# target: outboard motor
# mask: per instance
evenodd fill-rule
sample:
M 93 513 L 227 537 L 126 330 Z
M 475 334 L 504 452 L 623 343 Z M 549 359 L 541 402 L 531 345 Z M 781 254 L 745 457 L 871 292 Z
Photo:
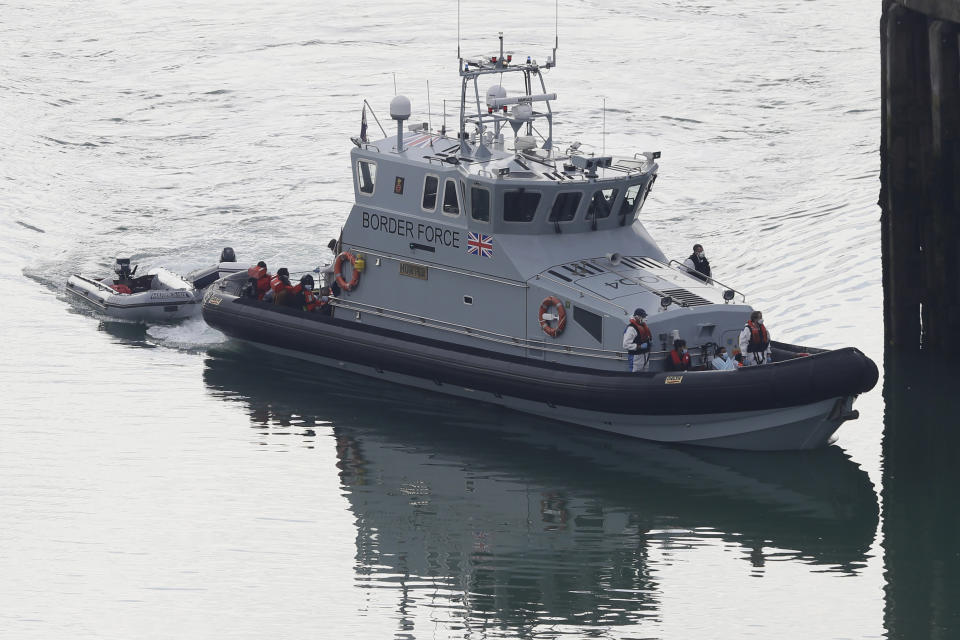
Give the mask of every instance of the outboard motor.
M 136 269 L 136 266 L 131 272 L 130 265 L 130 258 L 117 258 L 114 268 L 115 272 L 120 280 L 126 280 L 131 278 Z
M 219 262 L 223 263 L 226 262 L 236 262 L 236 256 L 233 248 L 229 247 L 226 247 L 222 250 Z

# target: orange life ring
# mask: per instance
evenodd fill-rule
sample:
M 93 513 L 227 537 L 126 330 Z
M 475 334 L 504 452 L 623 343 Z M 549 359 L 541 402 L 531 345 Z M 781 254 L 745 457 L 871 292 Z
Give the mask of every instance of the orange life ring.
M 538 317 L 541 328 L 548 336 L 555 338 L 564 331 L 566 322 L 566 312 L 562 303 L 556 296 L 551 296 L 544 299 L 539 307 Z M 549 324 L 549 320 L 544 317 L 552 305 L 557 309 L 557 324 L 555 328 Z
M 356 268 L 356 257 L 351 253 L 344 251 L 337 256 L 334 266 L 335 278 L 338 285 L 346 291 L 350 291 L 356 287 L 359 281 L 360 273 Z M 352 268 L 352 275 L 351 279 L 348 283 L 343 276 L 341 271 L 344 261 L 349 261 Z

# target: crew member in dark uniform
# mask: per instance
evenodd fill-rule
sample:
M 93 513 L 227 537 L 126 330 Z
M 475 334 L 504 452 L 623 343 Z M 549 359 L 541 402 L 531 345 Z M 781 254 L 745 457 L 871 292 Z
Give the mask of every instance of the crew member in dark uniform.
M 693 247 L 693 252 L 683 263 L 686 268 L 690 271 L 692 275 L 706 282 L 710 282 L 712 277 L 710 264 L 704 253 L 703 246 L 696 243 Z

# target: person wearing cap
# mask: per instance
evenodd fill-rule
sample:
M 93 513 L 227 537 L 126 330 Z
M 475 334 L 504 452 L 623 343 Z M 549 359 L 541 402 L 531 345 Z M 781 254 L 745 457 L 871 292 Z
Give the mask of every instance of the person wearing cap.
M 649 354 L 652 341 L 652 334 L 645 322 L 647 314 L 643 308 L 636 308 L 624 332 L 622 346 L 628 353 L 628 371 L 635 372 L 646 370 L 649 362 Z
M 739 337 L 739 344 L 740 350 L 743 355 L 743 366 L 755 366 L 772 362 L 771 342 L 768 330 L 764 325 L 762 311 L 753 311 L 750 316 L 750 320 L 745 325 Z
M 685 260 L 683 264 L 693 276 L 705 282 L 710 282 L 711 278 L 711 269 L 709 261 L 705 256 L 703 246 L 699 244 L 695 244 L 691 255 Z

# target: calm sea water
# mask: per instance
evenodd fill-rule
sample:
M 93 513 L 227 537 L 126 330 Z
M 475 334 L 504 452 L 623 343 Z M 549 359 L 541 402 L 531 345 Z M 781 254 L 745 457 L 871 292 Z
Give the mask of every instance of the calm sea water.
M 436 638 L 949 637 L 957 634 L 956 508 L 946 487 L 957 485 L 956 438 L 944 429 L 957 402 L 934 392 L 955 378 L 914 363 L 859 400 L 860 420 L 843 426 L 838 446 L 805 454 L 744 454 L 628 443 L 494 408 L 341 376 L 237 346 L 198 320 L 152 328 L 105 321 L 68 304 L 61 289 L 68 273 L 102 273 L 117 254 L 182 271 L 207 265 L 229 244 L 244 261 L 309 268 L 322 261 L 351 204 L 348 137 L 357 134 L 363 97 L 384 117 L 395 88 L 411 97 L 416 118 L 442 123 L 445 99 L 456 98 L 457 8 L 455 2 L 107 2 L 39 2 L 0 4 L 0 277 L 4 294 L 0 372 L 7 402 L 0 421 L 0 636 L 12 638 L 170 638 L 357 637 Z M 854 345 L 883 361 L 878 213 L 879 1 L 698 1 L 561 2 L 559 68 L 547 74 L 548 87 L 559 94 L 558 138 L 598 151 L 662 150 L 661 177 L 642 218 L 670 256 L 683 259 L 694 241 L 703 242 L 719 276 L 746 291 L 778 339 L 821 346 Z M 466 56 L 495 50 L 498 30 L 515 53 L 545 59 L 554 38 L 553 4 L 494 1 L 461 7 L 461 45 Z

